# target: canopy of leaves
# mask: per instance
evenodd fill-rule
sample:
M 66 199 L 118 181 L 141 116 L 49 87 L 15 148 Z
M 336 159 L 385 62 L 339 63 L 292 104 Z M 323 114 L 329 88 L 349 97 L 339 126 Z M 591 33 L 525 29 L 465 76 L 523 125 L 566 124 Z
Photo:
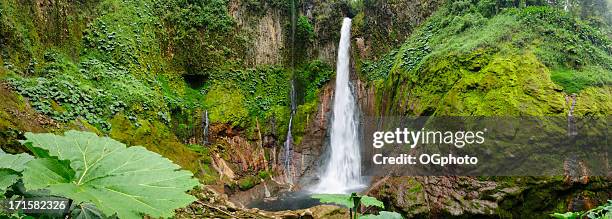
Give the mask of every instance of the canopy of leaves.
M 151 152 L 140 146 L 127 147 L 123 144 L 108 137 L 99 137 L 92 133 L 76 131 L 68 131 L 62 136 L 46 133 L 40 134 L 26 133 L 26 139 L 21 143 L 33 147 L 48 150 L 50 156 L 57 157 L 61 161 L 51 158 L 37 159 L 29 162 L 23 173 L 24 186 L 28 190 L 48 189 L 51 194 L 71 198 L 77 203 L 90 202 L 96 205 L 104 215 L 116 215 L 121 218 L 141 218 L 145 214 L 155 217 L 169 217 L 173 215 L 173 209 L 185 206 L 194 201 L 194 197 L 184 193 L 198 184 L 189 171 L 178 170 L 179 166 L 155 153 Z

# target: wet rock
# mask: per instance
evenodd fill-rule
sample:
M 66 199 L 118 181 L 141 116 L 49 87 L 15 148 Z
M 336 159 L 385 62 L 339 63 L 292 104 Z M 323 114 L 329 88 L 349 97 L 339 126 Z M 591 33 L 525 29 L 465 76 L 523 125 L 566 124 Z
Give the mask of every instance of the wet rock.
M 331 85 L 327 85 L 321 89 L 319 97 L 319 105 L 317 111 L 308 126 L 300 144 L 295 146 L 294 151 L 296 159 L 294 159 L 294 169 L 296 170 L 296 174 L 302 181 L 299 183 L 303 185 L 309 184 L 310 177 L 317 175 L 319 164 L 324 148 L 325 143 L 327 139 L 328 130 L 328 125 L 330 117 L 333 89 Z

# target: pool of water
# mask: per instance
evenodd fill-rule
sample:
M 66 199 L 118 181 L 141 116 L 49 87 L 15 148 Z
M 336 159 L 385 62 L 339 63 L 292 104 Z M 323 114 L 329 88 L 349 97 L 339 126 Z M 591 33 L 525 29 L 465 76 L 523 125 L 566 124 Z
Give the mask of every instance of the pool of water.
M 274 198 L 269 198 L 252 202 L 246 207 L 252 208 L 256 208 L 269 211 L 275 211 L 292 210 L 305 209 L 311 207 L 322 204 L 316 199 L 311 198 L 309 193 L 303 192 L 289 192 L 287 193 L 283 193 L 278 196 Z

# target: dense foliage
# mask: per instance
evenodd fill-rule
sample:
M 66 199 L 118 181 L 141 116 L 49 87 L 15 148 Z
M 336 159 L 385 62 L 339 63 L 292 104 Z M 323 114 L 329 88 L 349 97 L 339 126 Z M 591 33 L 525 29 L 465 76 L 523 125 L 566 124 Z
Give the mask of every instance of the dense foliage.
M 235 30 L 234 21 L 228 12 L 227 4 L 228 0 L 198 1 L 174 0 L 172 1 L 154 1 L 155 12 L 163 22 L 163 26 L 167 35 L 162 42 L 171 54 L 173 64 L 183 68 L 190 74 L 195 74 L 206 75 L 220 68 L 230 65 L 240 57 L 238 53 L 245 44 L 244 36 L 233 36 L 238 33 Z
M 543 114 L 558 113 L 561 109 L 555 109 L 563 96 L 555 91 L 562 90 L 568 94 L 581 92 L 593 87 L 604 88 L 612 83 L 612 49 L 609 37 L 605 35 L 609 27 L 603 28 L 596 27 L 572 14 L 551 6 L 533 6 L 500 10 L 492 15 L 479 4 L 473 4 L 469 1 L 455 1 L 445 5 L 412 35 L 401 48 L 394 50 L 376 62 L 363 62 L 359 71 L 387 94 L 391 94 L 395 99 L 382 110 L 421 115 L 442 114 L 448 113 L 489 115 L 497 113 L 512 114 Z M 532 108 L 521 107 L 526 103 L 543 101 L 549 102 Z M 516 87 L 509 83 L 516 79 L 521 84 L 534 84 L 527 87 Z
M 159 107 L 164 105 L 161 95 L 150 88 L 155 83 L 148 83 L 138 80 L 124 68 L 115 66 L 95 59 L 84 60 L 78 67 L 73 64 L 64 57 L 54 53 L 50 53 L 45 56 L 47 60 L 39 73 L 41 77 L 17 77 L 10 79 L 11 84 L 15 87 L 20 94 L 30 99 L 34 108 L 38 111 L 49 116 L 58 121 L 67 122 L 80 118 L 107 131 L 111 128 L 107 120 L 120 112 L 127 114 L 135 121 L 138 114 L 150 113 L 154 109 L 159 112 L 153 116 L 167 121 L 169 119 L 167 107 Z
M 49 123 L 55 132 L 70 128 L 95 131 L 131 145 L 141 145 L 170 159 L 193 172 L 205 183 L 214 183 L 223 177 L 214 169 L 217 155 L 228 161 L 229 148 L 224 137 L 240 136 L 254 145 L 265 145 L 264 157 L 271 162 L 272 148 L 281 146 L 287 132 L 291 109 L 291 80 L 295 84 L 297 109 L 293 119 L 294 145 L 299 145 L 313 114 L 317 110 L 321 88 L 333 78 L 333 69 L 323 61 L 310 59 L 316 57 L 326 58 L 323 52 L 334 53 L 327 45 L 337 45 L 342 17 L 353 14 L 353 36 L 366 41 L 364 48 L 354 45 L 353 50 L 364 49 L 372 54 L 354 55 L 358 73 L 375 88 L 377 109 L 382 113 L 407 115 L 511 115 L 522 114 L 537 115 L 564 114 L 567 110 L 566 96 L 577 92 L 577 114 L 603 114 L 612 110 L 609 86 L 612 82 L 612 50 L 609 9 L 602 0 L 568 1 L 516 0 L 398 1 L 359 0 L 333 1 L 246 0 L 242 1 L 137 0 L 55 1 L 51 5 L 13 0 L 0 0 L 0 80 L 11 85 L 5 92 L 17 92 L 18 106 L 3 113 L 4 118 L 14 118 L 30 106 L 59 124 Z M 253 18 L 278 19 L 284 40 L 281 63 L 257 65 L 250 62 L 257 31 L 253 22 L 276 27 L 276 23 Z M 26 155 L 3 155 L 0 160 L 0 194 L 20 179 L 30 188 L 46 188 L 66 196 L 76 195 L 57 190 L 58 185 L 30 181 L 40 177 L 4 161 L 31 159 Z M 80 168 L 71 166 L 83 162 L 77 157 L 69 157 L 70 165 L 46 157 L 43 152 L 31 165 L 39 170 L 52 166 L 70 173 L 59 181 L 61 185 L 88 189 L 90 185 L 74 185 L 71 180 L 80 178 Z M 82 202 L 74 210 L 75 214 L 89 215 L 138 214 L 118 206 L 106 206 L 106 201 L 74 197 Z M 276 172 L 243 170 L 237 180 L 229 180 L 228 185 L 247 190 Z M 444 2 L 439 10 L 425 22 L 428 12 L 421 17 L 396 17 L 387 12 L 411 9 L 400 7 L 413 3 L 417 11 L 434 11 L 436 2 Z M 14 121 L 1 121 L 0 137 L 19 138 L 32 127 L 15 128 Z M 206 112 L 219 137 L 218 142 L 201 145 Z M 147 213 L 153 216 L 165 216 L 178 204 Z M 145 150 L 113 143 L 127 155 Z M 290 30 L 295 30 L 295 40 L 289 40 Z M 0 139 L 2 144 L 11 144 L 14 140 Z M 182 203 L 191 200 L 180 193 Z M 382 211 L 379 217 L 391 217 Z M 32 151 L 46 146 L 42 143 Z M 379 59 L 367 60 L 370 55 Z

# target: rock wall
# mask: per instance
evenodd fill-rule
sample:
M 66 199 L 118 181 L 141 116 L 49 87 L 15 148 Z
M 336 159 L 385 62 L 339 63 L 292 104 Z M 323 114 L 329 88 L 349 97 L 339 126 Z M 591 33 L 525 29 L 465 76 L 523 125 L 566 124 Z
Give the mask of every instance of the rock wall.
M 441 4 L 442 0 L 429 1 L 419 0 L 384 1 L 380 0 L 367 2 L 362 8 L 352 8 L 344 1 L 334 0 L 330 1 L 314 0 L 296 2 L 297 16 L 306 16 L 314 28 L 314 40 L 308 43 L 304 49 L 298 48 L 295 52 L 296 56 L 302 57 L 306 60 L 319 59 L 333 66 L 336 61 L 336 52 L 341 24 L 343 17 L 353 17 L 353 43 L 357 52 L 355 54 L 357 59 L 376 59 L 382 54 L 398 45 Z M 236 22 L 239 31 L 246 33 L 250 38 L 250 45 L 245 52 L 245 63 L 249 66 L 283 64 L 289 64 L 291 56 L 291 14 L 289 6 L 285 8 L 262 3 L 262 7 L 256 11 L 249 7 L 247 2 L 240 0 L 231 0 L 228 6 L 229 12 Z
M 307 126 L 306 132 L 300 144 L 296 146 L 294 151 L 295 153 L 294 165 L 296 170 L 296 177 L 300 180 L 299 184 L 303 186 L 308 185 L 318 176 L 321 160 L 324 154 L 324 150 L 327 145 L 329 134 L 328 126 L 331 121 L 333 96 L 333 81 L 322 88 L 319 95 L 319 105 L 316 113 Z
M 228 5 L 230 14 L 236 22 L 238 31 L 244 32 L 251 37 L 251 41 L 250 45 L 245 52 L 245 63 L 249 66 L 283 64 L 283 54 L 286 44 L 286 30 L 285 25 L 289 20 L 283 9 L 267 7 L 263 9 L 263 14 L 259 14 L 252 11 L 244 1 L 236 0 L 231 0 Z

